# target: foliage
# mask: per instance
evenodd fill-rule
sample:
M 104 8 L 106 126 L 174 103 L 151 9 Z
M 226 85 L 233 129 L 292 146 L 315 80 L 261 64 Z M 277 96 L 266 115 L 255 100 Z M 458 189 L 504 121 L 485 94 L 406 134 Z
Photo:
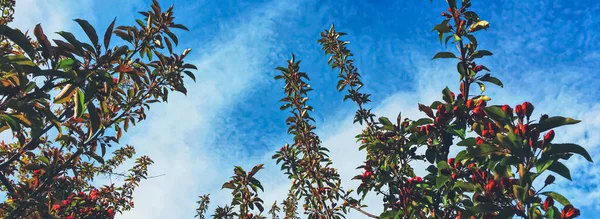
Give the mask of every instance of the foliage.
M 190 49 L 179 55 L 173 52 L 173 46 L 178 44 L 177 36 L 170 30 L 176 28 L 188 30 L 185 26 L 173 23 L 173 6 L 164 11 L 155 0 L 148 12 L 141 12 L 143 20 L 138 19 L 136 25 L 115 27 L 115 19 L 101 37 L 86 20 L 75 19 L 87 36 L 86 40 L 80 40 L 71 33 L 62 31 L 57 33 L 64 39 L 49 40 L 39 24 L 33 30 L 35 41 L 19 30 L 6 26 L 12 19 L 15 1 L 2 0 L 3 16 L 0 23 L 0 132 L 11 132 L 15 142 L 0 143 L 0 172 L 1 190 L 7 192 L 8 199 L 0 205 L 0 216 L 8 218 L 111 218 L 117 213 L 133 208 L 132 195 L 141 180 L 148 178 L 147 167 L 154 162 L 146 156 L 137 157 L 134 165 L 127 174 L 115 173 L 115 169 L 135 155 L 134 147 L 129 145 L 113 150 L 112 156 L 106 155 L 108 149 L 122 138 L 123 132 L 145 119 L 152 103 L 167 101 L 169 90 L 186 93 L 183 80 L 183 74 L 195 79 L 190 69 L 197 68 L 183 61 Z M 124 184 L 118 186 L 114 184 L 95 187 L 91 181 L 102 175 L 125 177 Z M 114 35 L 123 40 L 120 44 L 111 46 Z
M 361 143 L 358 149 L 367 152 L 364 164 L 359 166 L 365 172 L 352 178 L 362 182 L 356 190 L 359 200 L 352 198 L 353 190 L 343 191 L 338 173 L 332 168 L 328 150 L 320 145 L 321 141 L 315 133 L 314 119 L 308 114 L 314 109 L 307 104 L 307 92 L 312 90 L 308 84 L 308 74 L 300 71 L 300 62 L 293 56 L 286 67 L 276 68 L 282 73 L 274 78 L 285 81 L 281 110 L 290 110 L 291 115 L 286 121 L 288 133 L 294 136 L 294 143 L 283 146 L 273 157 L 292 181 L 290 192 L 284 206 L 285 218 L 296 218 L 295 200 L 304 199 L 304 212 L 310 218 L 342 218 L 351 208 L 371 218 L 510 218 L 516 216 L 526 218 L 575 218 L 581 213 L 563 196 L 547 189 L 556 179 L 552 173 L 545 178 L 539 178 L 549 171 L 571 180 L 570 171 L 563 163 L 577 153 L 592 163 L 590 155 L 584 148 L 575 144 L 554 142 L 555 128 L 578 123 L 579 120 L 557 116 L 542 115 L 539 119 L 533 117 L 534 105 L 527 101 L 514 107 L 503 104 L 492 105 L 490 96 L 485 95 L 486 87 L 491 84 L 503 87 L 503 83 L 491 74 L 489 68 L 480 64 L 482 58 L 491 56 L 492 52 L 480 48 L 475 35 L 490 27 L 489 22 L 481 19 L 478 14 L 470 10 L 471 0 L 447 0 L 448 6 L 447 12 L 442 12 L 443 21 L 432 29 L 438 33 L 439 41 L 447 46 L 449 41 L 456 46 L 457 52 L 439 52 L 432 59 L 447 58 L 458 60 L 456 67 L 460 80 L 458 96 L 447 87 L 442 91 L 441 100 L 428 104 L 419 104 L 418 107 L 427 117 L 415 120 L 404 118 L 399 114 L 395 121 L 382 117 L 376 117 L 365 105 L 370 102 L 370 95 L 359 92 L 363 85 L 346 41 L 340 39 L 346 33 L 337 32 L 333 26 L 321 33 L 320 43 L 328 58 L 328 64 L 338 71 L 339 80 L 336 87 L 339 91 L 347 91 L 344 100 L 350 99 L 358 105 L 354 121 L 367 126 L 356 138 Z M 373 192 L 384 200 L 384 211 L 377 216 L 363 211 L 361 202 L 366 195 Z M 425 161 L 430 163 L 425 176 L 417 176 L 411 165 L 414 161 Z M 457 147 L 461 149 L 455 157 L 450 157 L 450 147 Z M 476 84 L 480 92 L 470 90 Z M 544 187 L 538 188 L 533 186 L 542 182 Z M 561 211 L 555 201 L 564 207 Z

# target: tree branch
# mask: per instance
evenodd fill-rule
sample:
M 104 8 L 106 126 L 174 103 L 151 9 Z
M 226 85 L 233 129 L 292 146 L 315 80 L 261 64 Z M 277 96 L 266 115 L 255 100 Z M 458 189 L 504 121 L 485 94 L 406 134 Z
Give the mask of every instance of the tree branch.
M 354 206 L 349 206 L 353 209 L 354 209 L 359 212 L 371 218 L 379 218 L 378 216 L 371 214 L 359 208 Z

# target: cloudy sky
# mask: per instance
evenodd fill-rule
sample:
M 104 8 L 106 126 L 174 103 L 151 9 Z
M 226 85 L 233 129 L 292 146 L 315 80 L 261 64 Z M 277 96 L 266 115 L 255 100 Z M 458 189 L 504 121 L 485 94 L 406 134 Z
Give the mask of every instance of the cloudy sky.
M 168 104 L 155 104 L 143 125 L 129 131 L 122 142 L 136 146 L 139 155 L 148 155 L 157 163 L 150 168 L 151 175 L 166 175 L 144 181 L 135 194 L 136 207 L 118 218 L 193 218 L 198 195 L 211 193 L 212 207 L 227 204 L 230 193 L 218 190 L 232 173 L 234 164 L 249 168 L 263 162 L 267 168 L 258 175 L 267 189 L 263 195 L 267 205 L 285 198 L 289 182 L 270 158 L 273 152 L 292 139 L 286 133 L 285 112 L 279 110 L 282 82 L 273 80 L 276 66 L 285 65 L 292 52 L 302 61 L 301 69 L 310 75 L 313 89 L 308 103 L 315 107 L 316 131 L 330 150 L 336 167 L 345 179 L 344 186 L 349 189 L 359 184 L 349 179 L 360 172 L 355 169 L 364 158 L 353 138 L 362 128 L 351 123 L 355 105 L 342 101 L 343 95 L 335 90 L 336 76 L 326 65 L 327 59 L 316 42 L 321 31 L 335 22 L 337 30 L 349 33 L 347 37 L 366 86 L 363 90 L 371 94 L 376 115 L 395 118 L 399 111 L 411 118 L 420 118 L 416 103 L 430 103 L 441 98 L 441 90 L 446 86 L 458 91 L 458 77 L 452 61 L 430 61 L 434 53 L 445 50 L 431 29 L 442 20 L 439 14 L 446 9 L 442 0 L 388 1 L 362 1 L 342 0 L 332 1 L 284 0 L 258 1 L 214 0 L 159 0 L 164 8 L 174 3 L 177 22 L 185 24 L 192 31 L 179 33 L 180 51 L 188 47 L 193 49 L 188 60 L 198 66 L 197 83 L 188 82 L 188 96 L 173 94 Z M 524 101 L 531 101 L 536 107 L 535 114 L 563 115 L 583 120 L 579 125 L 557 129 L 556 141 L 574 142 L 586 147 L 595 161 L 600 161 L 600 91 L 600 3 L 594 0 L 585 1 L 549 0 L 545 1 L 473 0 L 473 8 L 482 18 L 490 21 L 491 29 L 478 35 L 480 48 L 494 52 L 494 56 L 483 61 L 505 84 L 505 88 L 489 87 L 487 92 L 494 104 L 508 103 L 513 106 Z M 116 16 L 118 25 L 134 25 L 135 12 L 149 9 L 149 0 L 102 0 L 18 0 L 15 25 L 25 31 L 40 22 L 47 33 L 65 30 L 84 36 L 73 18 L 86 19 L 102 32 Z M 582 218 L 594 218 L 593 212 L 600 211 L 600 167 L 575 156 L 566 164 L 572 169 L 573 181 L 560 180 L 551 188 L 564 193 L 582 212 Z M 380 197 L 367 198 L 369 212 L 380 213 Z M 347 218 L 362 218 L 360 214 L 352 213 Z

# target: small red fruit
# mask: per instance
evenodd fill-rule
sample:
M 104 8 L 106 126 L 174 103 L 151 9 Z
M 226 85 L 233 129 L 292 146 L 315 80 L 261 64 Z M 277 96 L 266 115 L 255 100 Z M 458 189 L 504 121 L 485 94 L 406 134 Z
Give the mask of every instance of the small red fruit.
M 580 210 L 576 208 L 569 204 L 564 207 L 561 213 L 561 219 L 569 219 L 574 218 L 580 215 Z
M 480 145 L 484 143 L 483 139 L 480 137 L 476 137 L 476 145 Z
M 456 163 L 455 158 L 449 158 L 448 160 L 448 164 L 452 167 L 456 166 L 455 165 L 455 161 Z
M 530 115 L 531 116 L 534 109 L 533 105 L 529 102 L 524 102 L 522 105 L 522 109 L 524 112 L 527 118 L 529 119 Z
M 487 106 L 487 102 L 483 100 L 480 100 L 477 104 L 477 106 L 482 107 L 483 107 Z
M 523 110 L 522 105 L 517 105 L 515 108 L 515 112 L 520 120 L 522 120 L 524 116 L 525 115 Z
M 478 117 L 482 117 L 485 116 L 485 113 L 482 107 L 475 107 L 472 111 L 474 116 Z
M 488 192 L 490 192 L 494 191 L 494 190 L 496 186 L 496 182 L 492 179 L 490 179 L 485 186 L 485 190 Z
M 509 106 L 505 104 L 505 105 L 502 106 L 502 109 L 505 114 L 510 117 L 512 117 L 512 109 L 509 107 L 511 106 Z
M 547 145 L 548 144 L 554 139 L 555 135 L 555 134 L 553 130 L 551 130 L 545 134 L 544 137 L 544 145 Z
M 472 99 L 468 99 L 470 100 L 467 100 L 466 105 L 468 109 L 473 109 L 475 106 L 474 101 Z
M 483 70 L 483 66 L 481 65 L 477 65 L 479 66 L 475 66 L 473 69 L 473 71 L 477 73 L 478 72 L 482 70 Z

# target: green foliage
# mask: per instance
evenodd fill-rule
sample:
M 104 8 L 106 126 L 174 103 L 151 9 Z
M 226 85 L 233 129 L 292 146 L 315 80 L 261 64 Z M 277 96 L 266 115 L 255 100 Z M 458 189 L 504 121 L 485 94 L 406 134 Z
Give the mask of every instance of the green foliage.
M 442 92 L 441 100 L 430 104 L 418 104 L 418 108 L 428 117 L 415 120 L 403 118 L 400 113 L 394 122 L 385 117 L 376 117 L 365 105 L 370 102 L 370 94 L 361 93 L 362 83 L 347 43 L 340 38 L 346 34 L 335 30 L 333 25 L 322 33 L 319 42 L 328 59 L 327 63 L 338 73 L 337 90 L 348 92 L 343 98 L 352 100 L 358 106 L 353 122 L 365 125 L 364 130 L 356 136 L 359 148 L 366 153 L 365 159 L 358 169 L 364 169 L 363 173 L 352 178 L 362 182 L 355 191 L 358 199 L 352 197 L 354 189 L 343 191 L 337 170 L 328 167 L 332 164 L 328 150 L 320 146 L 321 142 L 315 132 L 314 119 L 308 114 L 314 109 L 308 105 L 308 74 L 300 71 L 299 63 L 293 55 L 287 67 L 277 67 L 281 74 L 274 78 L 285 81 L 281 110 L 289 110 L 292 115 L 285 120 L 289 126 L 288 131 L 294 138 L 294 143 L 285 145 L 272 157 L 293 182 L 284 205 L 285 218 L 295 218 L 297 200 L 304 198 L 304 212 L 311 218 L 341 218 L 351 210 L 356 210 L 367 218 L 511 218 L 515 216 L 526 218 L 559 218 L 559 210 L 554 204 L 554 199 L 565 207 L 560 212 L 560 218 L 571 218 L 579 216 L 579 210 L 573 207 L 568 200 L 558 193 L 544 190 L 555 181 L 554 175 L 549 175 L 540 189 L 532 186 L 540 181 L 539 176 L 549 170 L 570 180 L 570 170 L 563 163 L 576 153 L 592 163 L 591 156 L 582 146 L 569 143 L 554 143 L 554 128 L 579 123 L 575 119 L 542 115 L 539 121 L 531 118 L 534 108 L 533 104 L 525 102 L 512 108 L 507 105 L 488 105 L 492 98 L 484 94 L 487 90 L 485 82 L 501 87 L 505 86 L 498 78 L 491 76 L 490 69 L 476 62 L 493 55 L 489 50 L 481 50 L 475 35 L 490 27 L 489 22 L 481 19 L 480 15 L 470 10 L 471 0 L 447 0 L 448 10 L 442 13 L 443 21 L 432 29 L 438 33 L 439 40 L 447 45 L 452 38 L 458 52 L 439 52 L 432 58 L 455 58 L 460 82 L 458 96 L 447 87 Z M 384 202 L 383 212 L 376 214 L 365 212 L 361 203 L 367 194 L 381 196 Z M 416 175 L 411 165 L 415 161 L 429 162 L 428 174 L 422 177 Z M 457 146 L 461 148 L 455 158 L 449 157 L 450 148 Z M 469 87 L 476 83 L 481 91 L 475 96 Z M 232 189 L 240 188 L 234 181 L 223 186 Z
M 49 40 L 40 25 L 35 26 L 33 33 L 35 40 L 8 25 L 14 10 L 14 1 L 2 1 L 2 11 L 7 12 L 0 23 L 0 105 L 0 132 L 11 132 L 16 142 L 0 142 L 0 174 L 1 188 L 7 192 L 8 200 L 0 204 L 0 216 L 8 218 L 73 218 L 77 217 L 112 218 L 117 213 L 133 208 L 132 193 L 142 180 L 148 177 L 147 168 L 154 162 L 146 156 L 137 158 L 133 167 L 125 174 L 112 172 L 135 153 L 134 147 L 128 145 L 114 150 L 111 157 L 106 155 L 107 148 L 118 142 L 130 125 L 135 125 L 145 119 L 151 103 L 168 100 L 168 90 L 186 93 L 182 73 L 196 67 L 183 61 L 189 50 L 180 55 L 171 52 L 163 54 L 162 40 L 167 36 L 174 35 L 169 28 L 184 27 L 173 23 L 173 6 L 163 12 L 155 0 L 152 5 L 152 10 L 142 13 L 148 22 L 142 30 L 135 26 L 119 26 L 114 30 L 115 20 L 107 27 L 101 46 L 96 29 L 85 20 L 75 19 L 88 37 L 84 42 L 71 33 L 62 31 L 57 33 L 64 39 Z M 100 175 L 124 177 L 125 181 L 122 185 L 106 185 L 99 188 L 92 186 L 91 181 Z M 130 38 L 129 45 L 109 46 L 113 34 Z M 153 54 L 157 59 L 148 56 L 147 61 L 142 60 L 144 53 Z

